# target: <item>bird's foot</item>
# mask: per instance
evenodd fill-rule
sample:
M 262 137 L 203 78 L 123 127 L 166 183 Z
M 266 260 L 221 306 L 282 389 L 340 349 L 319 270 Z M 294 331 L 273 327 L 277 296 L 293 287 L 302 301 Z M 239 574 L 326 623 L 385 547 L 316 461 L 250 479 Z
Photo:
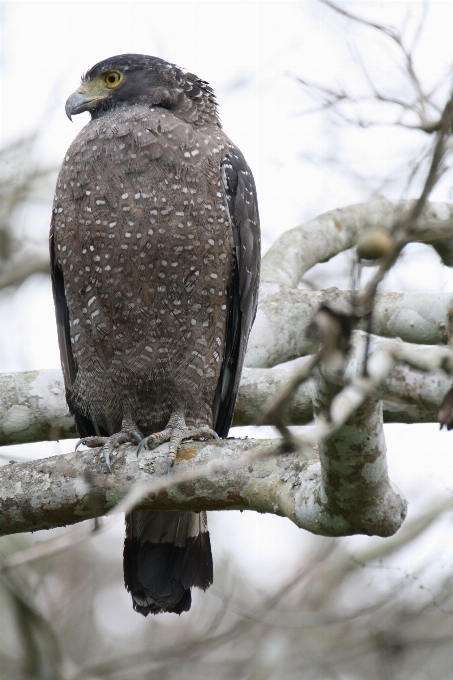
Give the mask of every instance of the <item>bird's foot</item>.
M 152 450 L 164 442 L 169 442 L 169 449 L 166 462 L 165 471 L 165 475 L 167 475 L 173 464 L 176 458 L 177 452 L 183 441 L 188 439 L 195 440 L 220 439 L 216 432 L 206 425 L 199 427 L 190 427 L 185 425 L 185 423 L 178 423 L 176 426 L 167 428 L 142 439 L 137 450 L 137 455 L 139 455 L 142 448 L 146 447 L 147 449 Z
M 76 449 L 81 445 L 84 445 L 90 448 L 94 448 L 102 446 L 101 452 L 103 456 L 109 472 L 111 472 L 111 456 L 114 450 L 124 443 L 131 443 L 140 444 L 143 440 L 143 436 L 137 428 L 134 426 L 132 427 L 123 427 L 121 431 L 108 437 L 94 436 L 84 437 L 77 442 Z

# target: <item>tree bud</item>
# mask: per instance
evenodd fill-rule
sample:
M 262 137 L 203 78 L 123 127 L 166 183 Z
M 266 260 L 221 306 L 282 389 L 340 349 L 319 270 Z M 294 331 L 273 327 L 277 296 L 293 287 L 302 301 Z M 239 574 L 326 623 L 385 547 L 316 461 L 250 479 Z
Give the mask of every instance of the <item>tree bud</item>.
M 359 257 L 369 260 L 375 260 L 390 252 L 393 247 L 393 239 L 386 231 L 379 229 L 374 229 L 362 234 L 357 244 L 357 253 Z

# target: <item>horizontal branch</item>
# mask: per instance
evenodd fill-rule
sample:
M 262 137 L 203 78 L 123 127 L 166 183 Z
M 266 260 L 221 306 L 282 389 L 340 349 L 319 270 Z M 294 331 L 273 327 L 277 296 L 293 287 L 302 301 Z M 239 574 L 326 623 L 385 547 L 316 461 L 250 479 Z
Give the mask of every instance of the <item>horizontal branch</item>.
M 320 305 L 325 304 L 341 311 L 350 306 L 353 292 L 331 288 L 319 291 L 311 291 L 264 284 L 260 290 L 260 300 L 256 319 L 250 336 L 245 363 L 247 367 L 270 367 L 312 353 L 316 344 L 307 337 L 307 329 Z M 451 320 L 453 316 L 453 294 L 422 293 L 424 294 L 384 292 L 377 295 L 373 311 L 372 333 L 388 338 L 398 337 L 407 342 L 430 345 L 447 344 L 450 333 Z M 366 322 L 362 322 L 363 329 Z
M 415 201 L 411 200 L 395 202 L 380 197 L 364 203 L 352 205 L 328 212 L 282 234 L 274 243 L 263 258 L 261 274 L 261 282 L 296 288 L 305 273 L 317 263 L 325 262 L 341 252 L 355 246 L 361 234 L 369 230 L 378 229 L 390 232 L 397 221 L 404 220 L 405 216 L 410 213 Z M 414 227 L 413 241 L 419 240 L 433 245 L 446 265 L 453 266 L 453 206 L 446 203 L 427 202 Z
M 403 363 L 396 363 L 386 378 L 379 386 L 379 393 L 383 399 L 384 423 L 420 423 L 437 422 L 437 413 L 447 392 L 451 388 L 452 380 L 445 372 L 438 370 L 427 372 L 413 368 Z M 234 425 L 252 425 L 256 423 L 256 414 L 262 411 L 267 401 L 283 388 L 309 357 L 304 357 L 269 369 L 253 368 L 243 369 L 239 396 L 234 416 Z M 313 379 L 309 379 L 298 387 L 289 404 L 286 416 L 286 423 L 291 426 L 308 424 L 313 419 Z M 353 351 L 345 372 L 347 379 L 351 379 L 362 371 L 365 352 L 365 335 L 359 332 L 354 334 Z M 370 336 L 369 356 L 389 342 L 382 338 Z M 426 357 L 436 353 L 438 349 L 424 346 L 409 345 L 418 355 Z M 406 343 L 399 343 L 404 347 Z
M 0 445 L 27 443 L 42 441 L 52 441 L 77 437 L 73 416 L 69 414 L 65 398 L 65 392 L 62 374 L 60 370 L 43 370 L 8 374 L 0 374 Z
M 305 461 L 297 454 L 281 454 L 277 440 L 241 440 L 229 439 L 216 442 L 186 444 L 181 447 L 175 468 L 168 477 L 163 476 L 168 447 L 165 443 L 153 451 L 145 451 L 137 460 L 136 447 L 122 445 L 112 459 L 112 473 L 108 474 L 100 449 L 81 451 L 32 462 L 10 464 L 0 468 L 0 535 L 44 529 L 71 524 L 106 514 L 128 493 L 134 484 L 147 483 L 147 495 L 135 506 L 146 511 L 246 509 L 286 516 L 298 526 L 314 533 L 335 536 L 356 533 L 385 536 L 393 534 L 402 523 L 405 513 L 405 501 L 391 488 L 385 475 L 378 476 L 367 473 L 367 458 L 353 450 L 355 474 L 360 483 L 354 487 L 363 501 L 359 512 L 355 514 L 353 527 L 340 516 L 333 515 L 323 486 L 320 460 Z
M 0 446 L 30 442 L 77 438 L 74 421 L 67 409 L 62 374 L 58 369 L 0 375 Z M 442 371 L 422 372 L 403 363 L 397 363 L 378 389 L 384 400 L 384 421 L 407 423 L 436 422 L 438 411 L 445 395 L 451 387 L 451 378 Z M 306 357 L 271 368 L 247 368 L 243 369 L 238 401 L 235 409 L 233 426 L 254 425 L 266 402 L 288 382 L 300 365 L 307 361 Z M 310 379 L 301 385 L 292 397 L 287 414 L 287 425 L 305 425 L 313 419 L 312 393 L 314 380 Z M 363 364 L 365 338 L 363 333 L 357 331 L 353 336 L 353 351 L 345 375 L 350 379 L 359 372 Z M 437 354 L 439 348 L 411 345 L 406 348 L 425 360 Z M 370 342 L 370 355 L 389 341 L 372 335 Z M 399 343 L 400 348 L 406 347 L 406 343 Z

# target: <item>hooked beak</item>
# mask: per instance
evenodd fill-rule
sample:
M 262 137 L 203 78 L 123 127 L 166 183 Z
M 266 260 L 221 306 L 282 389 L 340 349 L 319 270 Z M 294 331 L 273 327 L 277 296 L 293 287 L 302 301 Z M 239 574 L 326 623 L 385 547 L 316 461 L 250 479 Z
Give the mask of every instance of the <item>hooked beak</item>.
M 84 94 L 78 90 L 74 91 L 66 101 L 65 109 L 67 117 L 72 121 L 72 115 L 76 115 L 83 112 L 89 110 L 91 103 L 100 99 L 106 98 L 103 96 L 88 96 Z

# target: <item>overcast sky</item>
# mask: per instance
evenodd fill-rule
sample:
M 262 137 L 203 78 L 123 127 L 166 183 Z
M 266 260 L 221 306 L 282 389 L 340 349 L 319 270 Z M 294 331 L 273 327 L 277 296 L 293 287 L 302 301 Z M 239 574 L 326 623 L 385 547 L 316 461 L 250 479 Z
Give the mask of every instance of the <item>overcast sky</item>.
M 395 151 L 417 143 L 416 135 L 405 135 L 392 129 L 372 130 L 358 140 L 325 125 L 324 117 L 299 115 L 309 104 L 294 76 L 332 85 L 339 84 L 356 91 L 364 88 L 353 49 L 360 51 L 376 81 L 397 93 L 402 79 L 395 64 L 396 50 L 373 30 L 350 25 L 316 0 L 302 2 L 190 1 L 141 2 L 60 0 L 53 2 L 3 2 L 1 135 L 4 140 L 40 126 L 47 130 L 42 145 L 42 155 L 59 163 L 72 139 L 89 118 L 88 112 L 75 117 L 72 125 L 64 114 L 64 101 L 78 85 L 81 74 L 97 62 L 109 56 L 129 52 L 152 54 L 172 61 L 209 81 L 217 92 L 225 130 L 243 151 L 256 176 L 266 242 L 304 218 L 355 200 L 360 192 L 339 174 L 326 185 L 326 171 L 300 161 L 317 153 L 335 153 L 350 145 L 349 155 L 368 175 L 372 169 L 384 176 L 395 166 Z M 416 65 L 428 87 L 443 75 L 452 60 L 452 4 L 433 1 L 416 55 Z M 422 2 L 373 2 L 348 2 L 348 7 L 384 22 L 401 25 L 406 17 L 409 40 L 421 15 Z

